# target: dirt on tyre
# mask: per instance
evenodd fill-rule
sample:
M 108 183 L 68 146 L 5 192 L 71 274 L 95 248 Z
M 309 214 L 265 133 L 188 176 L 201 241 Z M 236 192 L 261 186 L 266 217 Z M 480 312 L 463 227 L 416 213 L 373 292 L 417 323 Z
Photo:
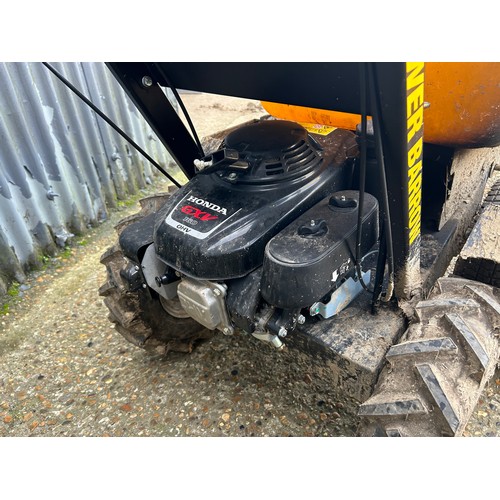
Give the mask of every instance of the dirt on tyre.
M 484 255 L 478 255 L 474 257 L 469 256 L 466 258 L 458 257 L 454 270 L 454 274 L 464 278 L 478 281 L 498 287 L 500 287 L 500 263 L 496 261 L 484 257 Z M 483 206 L 483 210 L 488 210 L 488 205 L 495 205 L 500 206 L 500 180 L 493 184 L 484 200 Z
M 486 197 L 485 198 L 484 203 L 485 205 L 489 203 L 498 204 L 500 204 L 500 180 L 497 180 L 490 189 Z
M 429 298 L 417 304 L 415 318 L 405 333 L 400 343 L 391 347 L 386 356 L 387 361 L 382 371 L 372 396 L 360 406 L 359 413 L 361 421 L 358 431 L 359 436 L 458 436 L 462 434 L 484 388 L 493 375 L 499 358 L 500 310 L 500 289 L 477 282 L 455 277 L 439 279 Z
M 122 278 L 122 272 L 131 265 L 135 265 L 124 254 L 118 241 L 102 255 L 100 262 L 106 266 L 107 274 L 106 282 L 99 288 L 99 293 L 104 299 L 104 303 L 109 311 L 108 319 L 114 324 L 116 330 L 127 340 L 133 344 L 155 354 L 165 354 L 170 351 L 185 352 L 191 352 L 198 341 L 212 337 L 213 333 L 185 315 L 174 301 L 167 305 L 156 292 L 147 287 L 142 287 L 135 291 L 129 291 L 126 281 Z M 170 193 L 161 193 L 140 200 L 141 208 L 140 212 L 121 220 L 115 227 L 119 237 L 122 231 L 131 224 L 139 221 L 143 218 L 159 209 L 168 199 Z

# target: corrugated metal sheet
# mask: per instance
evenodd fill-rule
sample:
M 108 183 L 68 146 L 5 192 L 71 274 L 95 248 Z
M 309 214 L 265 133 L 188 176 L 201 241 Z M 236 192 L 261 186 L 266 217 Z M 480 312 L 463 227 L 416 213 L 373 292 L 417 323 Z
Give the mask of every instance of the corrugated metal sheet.
M 117 200 L 124 199 L 154 181 L 156 170 L 118 134 L 50 73 L 41 63 L 0 63 L 0 296 L 12 280 L 23 281 L 27 270 L 39 262 L 43 254 L 52 253 L 56 245 L 63 246 L 71 235 L 84 233 L 88 227 L 107 218 L 108 208 L 116 206 Z M 170 169 L 176 167 L 171 157 L 103 63 L 53 63 L 54 67 L 70 81 L 162 166 Z

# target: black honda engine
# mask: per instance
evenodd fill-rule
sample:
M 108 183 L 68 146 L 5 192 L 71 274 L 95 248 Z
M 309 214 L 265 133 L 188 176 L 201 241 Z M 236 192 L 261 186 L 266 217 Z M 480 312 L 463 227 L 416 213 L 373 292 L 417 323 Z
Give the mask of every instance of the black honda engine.
M 237 328 L 280 347 L 283 338 L 308 316 L 333 317 L 361 288 L 354 260 L 358 212 L 358 192 L 352 189 L 353 165 L 358 152 L 353 132 L 337 129 L 327 135 L 311 134 L 301 125 L 287 121 L 267 120 L 243 126 L 227 135 L 219 149 L 195 163 L 199 170 L 196 176 L 172 195 L 162 209 L 141 221 L 140 227 L 131 224 L 120 236 L 120 244 L 127 256 L 140 264 L 143 280 L 159 296 L 167 312 L 178 317 L 189 316 L 209 329 L 231 334 Z M 378 240 L 378 204 L 373 196 L 365 194 L 362 217 L 361 240 L 361 255 L 365 255 Z

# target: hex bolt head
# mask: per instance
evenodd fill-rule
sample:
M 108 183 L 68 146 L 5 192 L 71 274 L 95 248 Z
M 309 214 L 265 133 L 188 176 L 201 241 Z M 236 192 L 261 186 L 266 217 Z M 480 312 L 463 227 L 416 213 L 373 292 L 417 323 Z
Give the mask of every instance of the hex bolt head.
M 287 329 L 282 326 L 279 330 L 278 332 L 278 336 L 283 338 L 287 336 Z
M 221 294 L 221 291 L 219 289 L 215 288 L 214 290 L 213 288 L 213 293 L 218 296 L 222 295 Z
M 301 325 L 303 325 L 304 324 L 306 320 L 305 316 L 301 315 L 299 315 L 297 319 L 297 323 Z

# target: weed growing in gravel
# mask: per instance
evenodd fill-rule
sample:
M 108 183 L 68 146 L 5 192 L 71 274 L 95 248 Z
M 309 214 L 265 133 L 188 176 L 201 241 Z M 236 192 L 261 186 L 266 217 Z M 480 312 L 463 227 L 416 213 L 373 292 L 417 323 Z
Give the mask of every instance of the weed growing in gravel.
M 9 288 L 5 297 L 4 301 L 1 302 L 0 311 L 0 316 L 4 316 L 9 314 L 9 309 L 11 304 L 19 299 L 19 291 L 20 283 L 14 281 Z
M 71 257 L 72 255 L 72 248 L 69 246 L 65 246 L 64 251 L 63 249 L 60 253 L 60 257 L 63 259 L 67 259 Z
M 121 209 L 123 208 L 127 208 L 134 205 L 136 202 L 137 201 L 136 196 L 126 200 L 119 200 L 117 203 L 117 207 Z
M 6 295 L 4 300 L 0 302 L 0 316 L 7 316 L 9 313 L 10 307 L 13 303 L 19 299 L 19 289 L 21 284 L 16 281 L 14 281 L 9 288 Z
M 20 283 L 14 281 L 7 291 L 7 295 L 11 297 L 17 297 L 19 293 L 19 291 Z

